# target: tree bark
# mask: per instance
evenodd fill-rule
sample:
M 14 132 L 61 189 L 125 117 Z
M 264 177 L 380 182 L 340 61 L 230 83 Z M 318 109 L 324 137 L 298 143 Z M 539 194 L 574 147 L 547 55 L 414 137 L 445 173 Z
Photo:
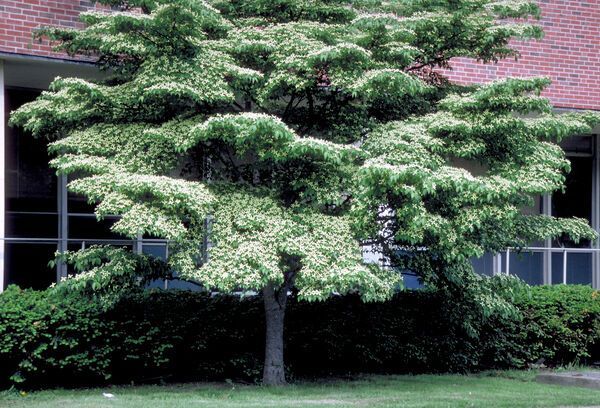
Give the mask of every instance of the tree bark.
M 273 285 L 270 284 L 263 288 L 263 294 L 265 313 L 266 327 L 265 354 L 263 376 L 263 385 L 286 385 L 283 348 L 284 346 L 283 340 L 285 311 L 287 300 L 287 285 L 283 285 L 277 292 Z

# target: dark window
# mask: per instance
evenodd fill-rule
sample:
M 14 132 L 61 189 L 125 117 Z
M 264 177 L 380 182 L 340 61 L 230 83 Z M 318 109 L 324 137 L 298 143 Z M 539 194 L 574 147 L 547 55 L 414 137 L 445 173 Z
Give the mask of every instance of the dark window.
M 68 221 L 69 239 L 109 239 L 124 240 L 128 238 L 112 232 L 110 229 L 116 221 L 116 218 L 108 218 L 98 221 L 94 215 L 77 215 L 69 214 Z
M 539 285 L 543 284 L 543 253 L 539 252 L 527 252 L 519 253 L 511 252 L 509 257 L 510 261 L 509 270 L 511 275 L 517 276 L 530 285 Z
M 56 280 L 56 271 L 48 266 L 48 262 L 53 259 L 57 249 L 58 225 L 57 178 L 54 171 L 48 166 L 47 141 L 40 138 L 34 138 L 21 128 L 9 127 L 5 125 L 5 161 L 6 183 L 5 188 L 6 196 L 5 233 L 7 239 L 4 243 L 4 262 L 6 277 L 5 284 L 16 284 L 24 288 L 44 289 Z M 5 89 L 6 117 L 8 119 L 10 112 L 24 104 L 33 100 L 39 95 L 40 91 L 16 89 Z
M 11 212 L 7 211 L 5 220 L 6 236 L 12 238 L 56 238 L 58 235 L 58 221 L 57 214 L 49 213 L 15 212 Z
M 566 277 L 566 284 L 592 284 L 592 253 L 576 253 L 570 252 L 567 254 Z M 552 284 L 559 284 L 563 283 L 563 277 L 564 253 L 552 253 Z
M 48 266 L 49 260 L 53 259 L 57 246 L 53 243 L 13 243 L 9 242 L 5 244 L 5 252 L 4 257 L 7 284 L 15 284 L 23 288 L 45 289 L 52 283 L 56 281 L 56 273 L 55 269 Z
M 6 211 L 33 212 L 57 212 L 57 179 L 54 171 L 48 166 L 49 158 L 47 151 L 47 141 L 40 138 L 35 138 L 20 128 L 7 127 L 5 141 L 6 179 Z M 7 114 L 24 104 L 33 100 L 39 95 L 38 91 L 7 89 L 5 94 Z
M 591 156 L 593 153 L 593 143 L 594 139 L 590 136 L 573 136 L 561 141 L 560 145 L 563 150 L 569 154 L 577 154 Z
M 95 205 L 89 203 L 85 196 L 80 195 L 73 193 L 69 191 L 68 194 L 68 206 L 69 212 L 74 213 L 85 213 L 90 214 L 94 213 Z M 69 177 L 69 181 L 72 179 Z
M 482 257 L 478 258 L 472 258 L 471 263 L 475 271 L 476 272 L 483 275 L 492 276 L 493 274 L 493 264 L 494 258 L 492 253 L 485 253 Z
M 145 243 L 142 247 L 142 251 L 144 254 L 152 256 L 163 260 L 167 260 L 167 245 L 163 244 Z
M 592 204 L 592 189 L 593 161 L 593 157 L 578 156 L 573 157 L 569 157 L 571 164 L 571 172 L 567 175 L 565 185 L 565 191 L 553 194 L 552 199 L 552 215 L 559 218 L 576 217 L 582 218 L 588 220 L 591 224 Z M 590 247 L 590 241 L 586 240 L 576 244 L 566 237 L 562 237 L 554 241 L 553 246 L 558 247 Z
M 552 215 L 556 217 L 576 217 L 586 219 L 591 225 L 593 197 L 592 199 L 594 165 L 593 164 L 594 138 L 589 136 L 576 136 L 565 140 L 561 145 L 566 152 L 571 163 L 571 171 L 567 174 L 564 192 L 555 193 L 552 197 Z M 566 258 L 566 284 L 591 284 L 593 271 L 592 264 L 592 253 L 568 252 Z M 564 253 L 552 253 L 552 283 L 557 284 L 564 282 Z M 577 244 L 564 236 L 557 239 L 552 243 L 554 247 L 581 248 L 589 248 L 592 243 L 588 240 L 583 240 Z

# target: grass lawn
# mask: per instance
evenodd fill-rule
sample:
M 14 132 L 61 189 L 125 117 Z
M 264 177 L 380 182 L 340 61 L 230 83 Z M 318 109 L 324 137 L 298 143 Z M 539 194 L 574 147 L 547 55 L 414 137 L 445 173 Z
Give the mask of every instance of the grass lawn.
M 34 392 L 22 396 L 15 392 L 7 391 L 0 393 L 0 407 L 90 407 L 266 407 L 393 407 L 549 407 L 600 406 L 600 391 L 581 388 L 538 384 L 533 381 L 535 373 L 513 371 L 473 375 L 366 376 L 352 381 L 337 381 L 296 383 L 285 388 L 276 388 L 231 384 L 193 383 L 158 386 L 133 386 L 72 390 L 53 390 Z M 113 393 L 113 398 L 105 398 L 102 393 Z

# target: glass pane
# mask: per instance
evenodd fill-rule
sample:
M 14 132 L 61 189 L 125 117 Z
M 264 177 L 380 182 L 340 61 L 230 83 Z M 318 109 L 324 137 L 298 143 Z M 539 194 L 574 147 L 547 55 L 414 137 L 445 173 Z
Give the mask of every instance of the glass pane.
M 7 237 L 34 238 L 58 238 L 58 214 L 20 213 L 6 212 L 5 225 Z
M 567 284 L 592 284 L 592 253 L 569 253 L 567 260 Z
M 144 243 L 142 247 L 142 252 L 145 254 L 153 256 L 163 260 L 166 260 L 167 251 L 166 244 L 150 244 Z
M 153 256 L 166 261 L 167 250 L 166 252 L 166 244 L 152 244 L 144 243 L 142 246 L 142 252 L 147 255 Z M 148 284 L 148 288 L 157 288 L 164 289 L 168 288 L 169 282 L 163 279 L 156 279 Z
M 534 252 L 512 253 L 511 251 L 510 258 L 510 274 L 517 276 L 530 285 L 539 285 L 543 284 L 543 254 L 540 252 Z
M 88 200 L 84 196 L 75 194 L 69 191 L 67 195 L 68 201 L 68 208 L 70 213 L 93 214 L 96 206 L 97 205 L 88 203 Z
M 35 138 L 20 128 L 12 127 L 6 127 L 5 144 L 6 186 L 6 209 L 14 211 L 57 211 L 57 179 L 54 171 L 48 166 L 49 158 L 47 151 L 47 141 L 42 138 Z M 6 98 L 6 107 L 8 112 L 16 109 L 23 104 L 32 100 L 39 95 L 39 92 L 26 91 L 22 90 L 7 89 L 5 94 Z
M 543 212 L 543 197 L 538 195 L 538 196 L 533 197 L 533 201 L 531 205 L 522 208 L 521 210 L 523 214 L 533 215 L 542 214 Z
M 552 253 L 551 259 L 552 269 L 552 284 L 559 284 L 563 283 L 563 253 Z
M 478 258 L 471 258 L 471 262 L 476 273 L 489 276 L 493 276 L 493 262 L 494 258 L 492 253 L 485 253 L 482 257 Z
M 423 286 L 419 279 L 415 274 L 411 273 L 404 273 L 402 274 L 404 286 L 405 289 L 419 289 L 423 287 Z
M 56 273 L 55 269 L 48 266 L 48 262 L 53 259 L 57 248 L 56 244 L 13 243 L 6 243 L 4 260 L 7 280 L 7 284 L 15 284 L 23 288 L 45 289 L 56 280 Z
M 191 282 L 186 281 L 175 278 L 175 279 L 167 281 L 167 288 L 170 289 L 188 290 L 193 291 L 198 291 L 203 289 L 203 287 L 197 283 Z
M 560 143 L 561 148 L 566 152 L 570 153 L 585 154 L 589 155 L 593 154 L 593 138 L 590 136 L 573 136 L 568 138 L 567 138 Z
M 165 280 L 155 280 L 148 285 L 149 288 L 164 288 L 169 289 L 192 290 L 201 290 L 202 286 L 196 283 L 183 280 L 180 280 L 176 274 L 173 280 L 167 280 L 165 286 Z M 142 247 L 142 251 L 144 254 L 151 255 L 164 260 L 167 260 L 167 248 L 166 244 L 158 244 L 144 243 Z
M 150 289 L 167 289 L 168 287 L 169 281 L 162 279 L 156 279 L 149 283 L 148 282 L 147 288 Z
M 565 184 L 566 188 L 564 193 L 555 193 L 552 197 L 552 215 L 558 217 L 577 217 L 587 219 L 591 223 L 592 203 L 592 189 L 593 159 L 590 157 L 570 157 L 571 167 L 571 172 L 567 175 Z M 590 241 L 586 240 L 576 244 L 566 237 L 561 237 L 552 244 L 556 247 L 590 247 Z
M 567 253 L 567 284 L 592 284 L 592 257 L 591 253 Z M 552 253 L 552 284 L 558 284 L 563 283 L 563 253 Z
M 112 239 L 125 240 L 128 238 L 112 232 L 110 229 L 117 219 L 113 218 L 110 218 L 99 221 L 93 215 L 91 216 L 69 215 L 68 219 L 69 237 L 71 239 Z

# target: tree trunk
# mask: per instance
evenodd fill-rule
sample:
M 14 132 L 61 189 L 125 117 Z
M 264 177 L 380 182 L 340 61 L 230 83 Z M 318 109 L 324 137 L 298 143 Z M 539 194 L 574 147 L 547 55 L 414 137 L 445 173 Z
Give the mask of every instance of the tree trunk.
M 276 292 L 272 284 L 268 284 L 263 290 L 266 326 L 265 353 L 263 377 L 263 385 L 282 385 L 286 384 L 284 367 L 283 340 L 285 311 L 287 300 L 287 286 L 285 285 Z

